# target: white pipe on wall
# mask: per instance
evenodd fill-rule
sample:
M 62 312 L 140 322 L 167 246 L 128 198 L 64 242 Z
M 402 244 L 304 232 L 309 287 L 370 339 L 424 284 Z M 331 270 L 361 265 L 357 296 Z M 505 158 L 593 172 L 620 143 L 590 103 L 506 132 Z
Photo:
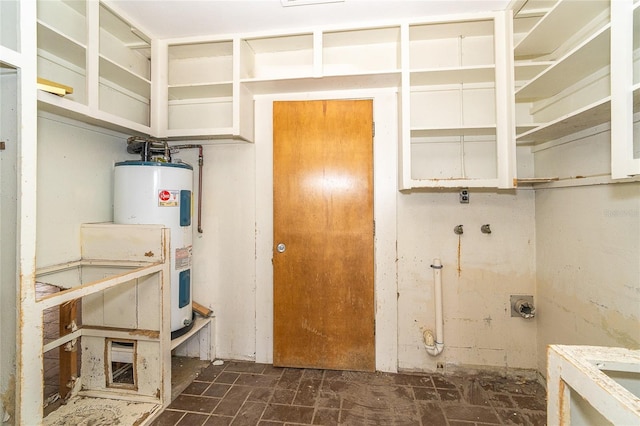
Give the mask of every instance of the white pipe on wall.
M 435 316 L 436 328 L 435 337 L 430 330 L 425 331 L 423 336 L 426 349 L 428 354 L 432 356 L 436 356 L 443 352 L 444 346 L 443 317 L 441 268 L 442 270 L 443 267 L 439 258 L 434 258 L 431 268 L 433 269 L 434 275 L 434 290 L 435 298 L 434 302 L 435 308 Z

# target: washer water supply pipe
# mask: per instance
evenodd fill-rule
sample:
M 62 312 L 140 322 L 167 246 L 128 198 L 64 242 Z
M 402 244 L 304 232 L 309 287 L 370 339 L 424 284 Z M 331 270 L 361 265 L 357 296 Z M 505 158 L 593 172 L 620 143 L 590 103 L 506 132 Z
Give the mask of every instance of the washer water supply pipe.
M 198 200 L 197 223 L 197 229 L 198 233 L 203 233 L 202 224 L 202 213 L 203 159 L 203 145 L 197 144 L 173 145 L 169 146 L 168 142 L 151 138 L 145 138 L 138 136 L 132 136 L 127 139 L 127 152 L 131 154 L 141 154 L 141 161 L 158 161 L 172 163 L 171 153 L 177 152 L 181 149 L 199 149 L 198 163 L 199 167 L 198 178 Z
M 433 263 L 430 265 L 433 270 L 434 279 L 435 309 L 435 318 L 436 326 L 435 337 L 431 330 L 427 330 L 423 333 L 424 343 L 428 354 L 432 356 L 436 356 L 443 352 L 444 346 L 443 319 L 442 286 L 441 271 L 443 267 L 439 258 L 434 258 Z

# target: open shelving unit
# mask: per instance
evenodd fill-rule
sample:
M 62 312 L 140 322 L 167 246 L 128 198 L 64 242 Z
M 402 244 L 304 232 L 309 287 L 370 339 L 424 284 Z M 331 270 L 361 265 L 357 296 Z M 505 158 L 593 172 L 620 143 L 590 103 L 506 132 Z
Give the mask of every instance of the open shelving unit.
M 234 87 L 233 80 L 233 40 L 220 40 L 216 41 L 187 44 L 169 44 L 168 49 L 168 127 L 167 136 L 215 135 L 233 134 L 233 124 Z
M 37 4 L 37 13 L 38 77 L 57 82 L 74 88 L 74 93 L 66 98 L 82 105 L 88 105 L 87 82 L 87 36 L 86 32 L 87 22 L 86 9 L 84 2 L 54 2 L 39 0 Z
M 151 77 L 151 42 L 149 38 L 124 19 L 108 8 L 105 4 L 101 3 L 99 10 L 99 59 L 98 63 L 99 75 L 99 110 L 139 124 L 146 127 L 150 127 Z
M 640 72 L 640 1 L 625 0 L 612 3 L 611 13 L 612 29 L 612 45 L 617 47 L 611 51 L 611 74 L 612 84 L 611 101 L 612 114 L 611 112 L 612 179 L 625 179 L 632 176 L 640 175 Z M 634 34 L 631 39 L 628 34 Z
M 514 182 L 509 151 L 512 138 L 507 130 L 512 118 L 510 108 L 504 110 L 497 104 L 503 100 L 502 86 L 510 79 L 504 68 L 510 63 L 506 54 L 506 40 L 502 38 L 504 19 L 494 14 L 467 20 L 409 24 L 408 29 L 408 69 L 404 71 L 402 91 L 408 95 L 403 104 L 403 125 L 401 189 L 437 187 L 512 187 Z
M 73 93 L 62 97 L 44 92 L 38 92 L 39 107 L 44 110 L 121 131 L 150 134 L 151 76 L 151 56 L 150 39 L 133 25 L 102 3 L 83 0 L 65 1 L 38 0 L 37 8 L 38 77 L 73 88 Z
M 577 2 L 561 0 L 547 3 L 548 8 L 538 11 L 535 23 L 520 38 L 514 49 L 517 88 L 515 94 L 516 108 L 519 112 L 528 111 L 518 115 L 517 128 L 517 143 L 523 145 L 533 145 L 542 143 L 610 121 L 610 73 L 611 25 L 609 21 L 609 1 Z M 516 21 L 529 18 L 532 13 L 526 6 L 515 15 Z M 535 72 L 520 73 L 526 67 Z

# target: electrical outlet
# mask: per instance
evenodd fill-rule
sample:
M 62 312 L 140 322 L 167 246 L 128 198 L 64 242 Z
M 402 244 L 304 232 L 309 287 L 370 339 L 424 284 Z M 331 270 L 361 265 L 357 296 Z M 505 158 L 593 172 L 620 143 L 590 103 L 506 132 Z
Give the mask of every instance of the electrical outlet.
M 460 203 L 464 204 L 468 204 L 470 198 L 468 189 L 464 188 L 466 189 L 461 189 L 459 195 L 459 199 Z

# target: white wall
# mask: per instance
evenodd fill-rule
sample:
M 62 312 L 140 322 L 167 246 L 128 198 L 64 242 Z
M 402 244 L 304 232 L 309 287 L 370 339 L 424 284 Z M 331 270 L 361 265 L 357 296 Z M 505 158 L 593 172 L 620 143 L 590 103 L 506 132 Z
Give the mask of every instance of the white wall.
M 474 365 L 517 368 L 535 368 L 537 318 L 527 320 L 510 316 L 510 295 L 535 295 L 535 275 L 534 193 L 530 190 L 506 191 L 478 191 L 470 190 L 470 204 L 460 204 L 458 191 L 418 192 L 398 195 L 398 310 L 399 368 L 411 370 L 436 370 L 436 362 L 448 365 Z M 440 258 L 444 266 L 442 273 L 445 351 L 438 357 L 430 357 L 423 348 L 423 330 L 435 330 L 433 269 L 429 267 L 434 258 Z M 484 224 L 490 224 L 492 234 L 483 234 L 479 228 Z M 460 237 L 454 233 L 454 227 L 461 224 L 464 232 Z
M 126 135 L 92 126 L 51 114 L 39 112 L 38 124 L 37 238 L 36 261 L 38 267 L 79 259 L 80 255 L 80 224 L 111 221 L 113 217 L 113 170 L 115 162 L 138 158 L 126 153 Z
M 0 422 L 5 416 L 5 407 L 10 411 L 14 400 L 16 337 L 16 313 L 17 253 L 16 249 L 17 227 L 17 125 L 17 73 L 4 68 L 0 68 L 0 141 L 5 141 L 6 149 L 0 152 L 0 306 L 0 372 Z
M 393 371 L 397 368 L 428 371 L 436 369 L 435 360 L 453 364 L 524 368 L 535 368 L 536 321 L 509 317 L 509 294 L 534 294 L 535 237 L 534 228 L 534 194 L 530 189 L 513 192 L 473 192 L 470 205 L 459 205 L 457 192 L 400 194 L 397 190 L 397 102 L 395 93 L 369 93 L 364 92 L 297 94 L 259 97 L 256 101 L 256 145 L 212 145 L 205 148 L 204 233 L 194 241 L 195 300 L 212 307 L 217 317 L 217 355 L 222 358 L 253 359 L 262 362 L 272 362 L 272 232 L 272 101 L 288 99 L 332 99 L 348 97 L 373 98 L 376 124 L 375 154 L 376 278 L 376 353 L 378 370 Z M 444 264 L 446 350 L 438 359 L 429 358 L 423 348 L 421 327 L 432 327 L 433 317 L 431 259 L 440 256 Z M 460 278 L 456 270 L 458 240 L 452 228 L 461 222 L 467 228 L 462 241 Z M 480 234 L 480 225 L 490 223 L 494 232 L 490 235 Z
M 538 337 L 538 368 L 543 372 L 546 368 L 546 346 L 552 343 L 623 347 L 640 350 L 640 240 L 640 182 L 543 189 L 536 190 L 537 278 L 539 318 Z M 563 144 L 551 145 L 535 153 L 536 168 L 546 175 L 569 176 L 607 176 L 609 172 L 609 133 L 606 131 Z M 573 183 L 581 184 L 580 178 Z
M 216 354 L 219 358 L 248 360 L 255 359 L 255 339 L 256 317 L 255 294 L 255 145 L 244 143 L 206 145 L 204 149 L 202 234 L 198 234 L 194 225 L 193 256 L 193 300 L 212 309 L 216 318 Z M 175 156 L 197 166 L 197 151 L 185 150 Z

